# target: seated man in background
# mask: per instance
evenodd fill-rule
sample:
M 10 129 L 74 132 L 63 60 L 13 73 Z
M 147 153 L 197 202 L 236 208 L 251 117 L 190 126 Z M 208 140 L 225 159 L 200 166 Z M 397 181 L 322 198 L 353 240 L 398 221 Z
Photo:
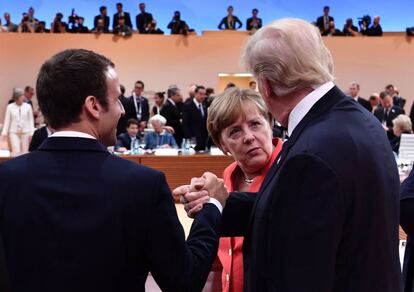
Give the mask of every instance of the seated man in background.
M 35 131 L 29 145 L 29 152 L 37 150 L 40 146 L 52 133 L 53 132 L 51 128 L 47 125 L 44 126 L 36 130 Z
M 115 146 L 115 151 L 120 152 L 124 152 L 131 149 L 131 144 L 135 139 L 139 139 L 138 132 L 139 134 L 139 124 L 137 120 L 135 119 L 130 119 L 127 121 L 126 132 L 119 135 Z
M 145 149 L 168 148 L 179 148 L 173 136 L 169 132 L 165 130 L 166 121 L 165 117 L 157 114 L 150 118 L 149 122 L 152 127 L 154 131 L 148 132 L 144 135 L 145 145 Z
M 349 18 L 347 19 L 342 32 L 344 36 L 357 36 L 358 34 L 358 29 L 357 27 L 353 25 L 353 21 L 352 18 Z
M 83 49 L 72 49 L 58 53 L 42 65 L 37 80 L 37 95 L 42 112 L 55 131 L 38 150 L 0 164 L 0 236 L 3 240 L 4 254 L 0 249 L 0 263 L 5 262 L 13 292 L 41 291 L 84 292 L 144 291 L 146 279 L 150 271 L 162 291 L 202 291 L 217 250 L 221 221 L 221 206 L 226 204 L 225 197 L 211 198 L 195 218 L 187 241 L 182 227 L 179 221 L 173 199 L 165 177 L 162 173 L 110 154 L 106 148 L 115 144 L 116 124 L 124 111 L 119 100 L 120 93 L 118 77 L 112 62 L 104 56 Z M 221 192 L 225 188 L 223 183 L 220 188 Z
M 363 35 L 370 36 L 382 36 L 383 34 L 382 28 L 380 24 L 380 17 L 378 16 L 374 16 L 373 20 L 373 24 L 371 27 L 363 26 L 361 28 L 361 32 Z
M 113 33 L 117 35 L 124 36 L 131 36 L 133 31 L 132 32 L 132 28 L 125 23 L 125 18 L 124 16 L 120 16 L 118 19 L 118 25 L 114 27 Z

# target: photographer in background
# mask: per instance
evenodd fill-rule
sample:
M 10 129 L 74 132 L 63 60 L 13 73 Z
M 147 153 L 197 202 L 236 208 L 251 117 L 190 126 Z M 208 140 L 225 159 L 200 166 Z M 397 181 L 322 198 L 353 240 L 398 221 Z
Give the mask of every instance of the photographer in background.
M 357 36 L 358 34 L 358 29 L 357 27 L 353 25 L 353 21 L 352 18 L 348 18 L 346 21 L 346 22 L 343 29 L 343 35 L 346 36 Z
M 63 17 L 63 14 L 59 12 L 58 12 L 55 17 L 54 20 L 51 25 L 51 32 L 54 33 L 64 33 L 68 31 L 68 27 L 67 23 L 62 21 Z
M 46 29 L 46 25 L 45 21 L 40 21 L 37 26 L 36 30 L 34 31 L 37 33 L 48 33 L 51 31 L 48 29 Z
M 157 23 L 155 19 L 153 19 L 148 25 L 145 32 L 147 34 L 161 34 L 163 35 L 164 33 L 165 32 L 158 28 L 157 27 Z
M 370 27 L 369 28 L 370 20 L 371 20 L 369 16 L 365 16 L 361 19 L 363 20 L 359 22 L 362 34 L 368 36 L 382 36 L 383 33 L 382 28 L 380 24 L 380 17 L 378 16 L 374 16 L 373 21 L 373 25 Z M 369 18 L 369 22 L 368 20 Z
M 23 13 L 23 16 L 18 28 L 18 32 L 29 33 L 33 33 L 35 31 L 33 26 L 31 24 L 29 20 L 29 17 L 27 13 Z
M 186 35 L 191 32 L 194 32 L 194 30 L 189 28 L 185 21 L 181 20 L 181 15 L 179 11 L 175 11 L 174 14 L 172 21 L 168 24 L 167 28 L 171 30 L 171 34 L 181 34 Z
M 74 25 L 73 23 L 72 27 L 69 32 L 74 33 L 89 33 L 89 31 L 88 27 L 84 26 L 84 18 L 79 16 L 77 16 L 74 20 Z

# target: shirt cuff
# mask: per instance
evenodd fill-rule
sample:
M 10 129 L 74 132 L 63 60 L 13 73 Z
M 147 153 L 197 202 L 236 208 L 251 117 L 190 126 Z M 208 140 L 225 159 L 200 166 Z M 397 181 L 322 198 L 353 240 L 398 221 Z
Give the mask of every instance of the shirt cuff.
M 209 201 L 207 202 L 210 203 L 216 206 L 218 209 L 221 215 L 223 211 L 223 208 L 221 204 L 217 199 L 210 197 Z

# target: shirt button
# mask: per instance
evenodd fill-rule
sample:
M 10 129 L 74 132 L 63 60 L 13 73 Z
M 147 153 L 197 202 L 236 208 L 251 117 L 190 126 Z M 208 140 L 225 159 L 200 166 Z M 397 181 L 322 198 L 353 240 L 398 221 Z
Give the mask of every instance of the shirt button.
M 229 256 L 232 256 L 232 249 L 229 249 Z
M 228 283 L 230 279 L 229 274 L 226 274 L 226 280 Z

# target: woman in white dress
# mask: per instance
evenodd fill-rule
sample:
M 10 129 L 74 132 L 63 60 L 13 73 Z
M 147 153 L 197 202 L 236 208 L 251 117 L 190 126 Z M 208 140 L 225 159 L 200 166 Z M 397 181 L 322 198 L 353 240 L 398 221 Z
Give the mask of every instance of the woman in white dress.
M 11 103 L 7 106 L 3 128 L 1 134 L 1 139 L 4 140 L 8 137 L 12 156 L 17 156 L 28 152 L 30 140 L 34 132 L 34 118 L 32 108 L 30 104 L 24 102 L 24 91 L 20 88 L 15 88 L 13 92 L 13 103 Z

